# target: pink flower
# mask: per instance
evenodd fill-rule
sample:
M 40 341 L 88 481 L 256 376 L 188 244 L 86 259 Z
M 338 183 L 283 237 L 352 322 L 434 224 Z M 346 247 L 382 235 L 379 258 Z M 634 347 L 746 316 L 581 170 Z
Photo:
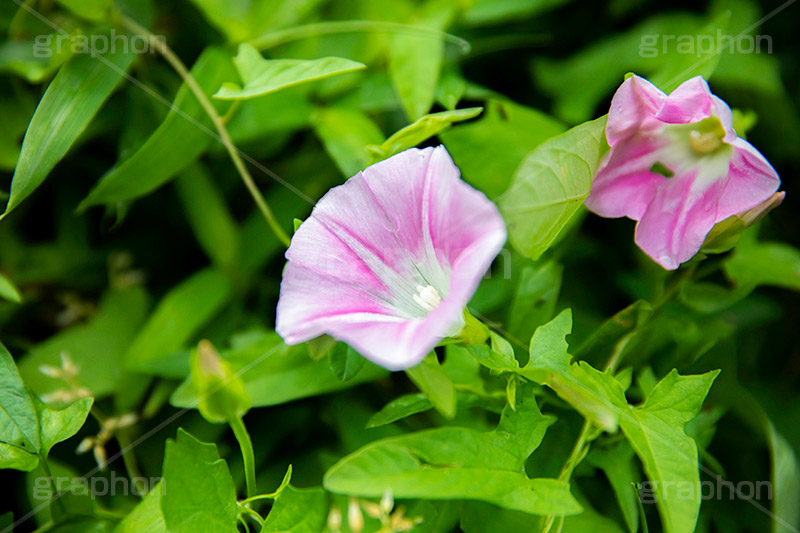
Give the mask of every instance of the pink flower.
M 457 334 L 463 325 L 463 310 L 506 239 L 505 225 L 494 203 L 460 179 L 460 172 L 443 146 L 435 148 L 410 149 L 371 166 L 328 192 L 316 205 L 311 215 L 298 229 L 287 252 L 277 311 L 276 329 L 287 344 L 299 344 L 326 333 L 349 344 L 371 361 L 392 370 L 408 368 L 421 361 L 443 338 Z
M 697 253 L 715 223 L 753 207 L 768 199 L 779 188 L 780 180 L 775 170 L 758 150 L 737 135 L 732 126 L 732 112 L 726 103 L 711 93 L 705 80 L 699 76 L 686 81 L 668 96 L 644 78 L 632 76 L 621 85 L 614 96 L 608 116 L 606 135 L 611 149 L 604 157 L 586 202 L 588 209 L 604 217 L 628 217 L 638 221 L 634 240 L 642 250 L 666 269 L 674 269 Z

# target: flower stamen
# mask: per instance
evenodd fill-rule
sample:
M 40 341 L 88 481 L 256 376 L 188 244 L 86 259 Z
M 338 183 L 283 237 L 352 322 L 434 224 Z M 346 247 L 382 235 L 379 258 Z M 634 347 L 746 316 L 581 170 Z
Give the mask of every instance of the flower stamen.
M 419 285 L 415 288 L 417 289 L 417 294 L 413 295 L 413 300 L 424 309 L 429 312 L 434 310 L 441 302 L 441 298 L 437 290 L 433 286 L 429 285 L 424 287 Z
M 701 132 L 697 130 L 692 130 L 690 133 L 690 145 L 695 152 L 702 154 L 710 153 L 716 150 L 722 143 L 722 142 L 718 135 L 714 132 Z

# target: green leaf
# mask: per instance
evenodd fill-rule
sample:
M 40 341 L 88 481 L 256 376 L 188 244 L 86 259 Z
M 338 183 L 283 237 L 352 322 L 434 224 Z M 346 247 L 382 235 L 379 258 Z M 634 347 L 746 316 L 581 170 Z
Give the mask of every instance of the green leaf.
M 424 394 L 416 393 L 401 396 L 393 400 L 386 405 L 377 413 L 371 417 L 367 424 L 367 428 L 379 427 L 416 414 L 430 410 L 433 406 L 429 399 Z
M 79 206 L 79 211 L 95 205 L 123 202 L 145 195 L 161 186 L 199 157 L 209 146 L 216 136 L 209 118 L 187 86 L 183 84 L 177 94 L 168 115 L 146 142 L 129 158 L 119 163 L 105 174 Z M 206 95 L 210 96 L 226 79 L 231 79 L 235 74 L 229 53 L 210 46 L 200 56 L 191 69 L 191 73 Z M 230 104 L 222 102 L 215 107 L 222 114 Z
M 280 490 L 262 528 L 260 533 L 319 533 L 325 529 L 328 513 L 327 493 L 322 488 L 298 489 L 289 485 Z
M 85 19 L 93 21 L 103 21 L 108 19 L 112 6 L 112 0 L 58 0 L 59 3 L 77 15 Z
M 366 428 L 374 428 L 390 424 L 407 417 L 434 409 L 433 405 L 424 394 L 416 393 L 398 397 L 387 404 L 367 421 Z M 503 407 L 492 403 L 488 403 L 486 397 L 469 391 L 457 392 L 457 404 L 462 407 L 478 407 L 492 412 L 499 413 Z M 470 360 L 475 360 L 467 354 Z M 445 371 L 449 370 L 444 364 Z
M 700 486 L 697 445 L 694 440 L 685 433 L 684 429 L 687 423 L 697 415 L 708 392 L 719 371 L 713 371 L 701 375 L 681 376 L 674 369 L 656 385 L 643 404 L 628 412 L 620 418 L 620 427 L 642 462 L 648 478 L 657 484 L 654 489 L 658 499 L 657 504 L 666 533 L 694 532 L 702 497 L 696 487 Z M 689 485 L 693 488 L 688 496 L 682 488 Z
M 194 233 L 201 246 L 214 263 L 222 267 L 234 268 L 238 259 L 240 246 L 240 235 L 236 222 L 226 204 L 223 196 L 204 167 L 197 165 L 193 165 L 179 175 L 175 182 L 177 192 Z
M 277 334 L 270 333 L 258 336 L 248 344 L 221 353 L 222 358 L 229 362 L 231 370 L 240 375 L 254 407 L 278 405 L 294 400 L 344 389 L 389 375 L 387 371 L 367 361 L 361 371 L 353 378 L 346 382 L 341 381 L 329 368 L 327 362 L 311 360 L 306 346 L 286 346 Z M 177 407 L 196 407 L 198 400 L 188 379 L 175 392 L 170 402 Z
M 775 286 L 800 291 L 800 250 L 782 242 L 749 242 L 740 244 L 729 258 L 724 262 L 724 269 L 727 276 L 739 286 L 758 285 Z
M 621 384 L 610 373 L 598 371 L 583 361 L 571 363 L 565 338 L 570 332 L 572 327 L 572 318 L 571 309 L 566 309 L 550 322 L 538 328 L 531 340 L 529 362 L 516 372 L 528 379 L 548 386 L 583 415 L 597 426 L 609 432 L 616 432 L 619 423 L 620 413 L 624 413 L 628 407 Z
M 654 84 L 668 94 L 685 81 L 693 77 L 700 75 L 708 80 L 719 62 L 724 45 L 716 40 L 726 29 L 731 16 L 730 12 L 723 12 L 698 31 L 697 35 L 689 36 L 699 42 L 704 37 L 709 37 L 716 45 L 707 49 L 697 46 L 697 53 L 689 54 L 681 51 L 680 36 L 674 43 L 669 43 L 665 58 L 665 65 L 650 79 Z
M 14 521 L 14 515 L 12 511 L 4 513 L 0 515 L 0 531 L 6 531 L 11 532 L 13 528 L 12 528 Z
M 67 521 L 59 523 L 47 531 L 51 533 L 112 533 L 114 526 L 114 522 L 104 518 L 97 518 L 89 516 L 76 516 Z
M 729 308 L 747 297 L 755 289 L 755 284 L 749 284 L 731 288 L 708 282 L 686 282 L 681 285 L 679 295 L 680 301 L 688 307 L 700 313 L 709 314 L 719 312 Z
M 455 68 L 444 68 L 436 90 L 436 101 L 443 107 L 448 110 L 454 110 L 466 91 L 467 82 Z
M 64 156 L 81 134 L 120 81 L 136 54 L 120 51 L 115 53 L 95 54 L 78 54 L 62 67 L 40 101 L 25 135 L 12 182 L 9 200 L 2 218 L 17 206 L 41 184 L 53 168 Z
M 441 133 L 441 138 L 463 174 L 465 180 L 494 199 L 507 189 L 516 169 L 529 153 L 546 140 L 563 132 L 565 128 L 560 122 L 536 109 L 526 107 L 507 100 L 489 99 L 486 104 L 487 110 L 481 119 Z
M 47 468 L 52 476 L 53 482 L 52 484 L 41 462 L 36 468 L 25 475 L 25 490 L 29 504 L 34 512 L 32 518 L 39 527 L 53 521 L 54 515 L 57 521 L 70 514 L 80 514 L 89 515 L 93 513 L 94 507 L 92 500 L 87 490 L 81 491 L 72 486 L 72 481 L 80 477 L 80 473 L 70 466 L 51 457 L 47 461 Z M 58 504 L 42 506 L 42 503 L 49 501 L 54 493 L 54 488 L 56 493 L 60 493 L 63 506 Z
M 383 134 L 374 122 L 362 112 L 352 108 L 325 108 L 317 111 L 314 115 L 312 122 L 315 132 L 322 142 L 325 149 L 345 177 L 351 177 L 368 166 L 373 162 L 372 156 L 367 149 L 368 146 L 382 143 L 384 138 Z
M 507 354 L 496 351 L 485 345 L 472 345 L 468 347 L 469 352 L 474 356 L 479 363 L 488 368 L 497 372 L 512 371 L 520 366 L 513 353 Z
M 26 471 L 30 471 L 37 467 L 40 459 L 45 459 L 54 445 L 71 437 L 81 428 L 91 408 L 93 401 L 90 397 L 76 401 L 61 411 L 51 410 L 24 386 L 13 359 L 4 346 L 0 343 L 0 469 L 9 468 Z
M 538 328 L 531 342 L 531 357 L 528 365 L 518 371 L 521 375 L 550 387 L 585 417 L 604 430 L 613 432 L 619 426 L 642 462 L 649 479 L 655 483 L 658 506 L 666 532 L 693 532 L 699 511 L 700 493 L 694 489 L 691 498 L 679 493 L 684 483 L 690 483 L 693 488 L 699 487 L 698 454 L 696 443 L 684 431 L 686 424 L 696 416 L 719 370 L 700 375 L 681 376 L 674 370 L 655 386 L 642 405 L 632 408 L 628 405 L 621 384 L 607 372 L 599 372 L 584 362 L 570 363 L 564 338 L 571 328 L 571 311 L 566 310 L 548 324 Z
M 774 485 L 774 495 L 772 506 L 773 513 L 780 519 L 774 521 L 774 533 L 789 533 L 800 527 L 800 467 L 797 457 L 791 445 L 784 436 L 777 432 L 771 421 L 767 421 L 769 442 L 772 461 L 772 478 Z
M 165 489 L 160 481 L 131 512 L 127 514 L 123 520 L 116 526 L 115 533 L 139 533 L 145 531 L 149 533 L 167 533 L 166 527 L 161 509 L 161 504 L 162 496 Z
M 198 272 L 171 289 L 159 303 L 128 349 L 124 357 L 124 361 L 127 368 L 138 372 L 183 377 L 189 374 L 189 361 L 185 354 L 175 353 L 185 346 L 204 324 L 219 312 L 231 296 L 233 288 L 229 279 L 225 274 L 216 269 L 208 268 Z
M 614 348 L 615 344 L 627 334 L 646 324 L 653 312 L 652 306 L 646 300 L 638 300 L 602 323 L 599 327 L 594 330 L 591 335 L 574 350 L 574 354 L 582 359 L 588 359 L 592 357 L 608 357 Z
M 556 238 L 561 230 L 580 207 L 590 190 L 593 177 L 605 146 L 605 116 L 578 126 L 542 144 L 528 156 L 515 173 L 510 187 L 499 200 L 499 205 L 508 226 L 510 241 L 519 252 L 532 259 L 538 259 Z
M 167 439 L 163 470 L 163 481 L 165 489 L 161 499 L 161 506 L 167 530 L 171 533 L 219 532 L 237 533 L 237 512 L 236 491 L 227 464 L 219 456 L 215 445 L 201 442 L 179 428 L 176 440 Z
M 411 380 L 426 396 L 441 415 L 448 419 L 452 419 L 456 413 L 456 392 L 453 383 L 444 371 L 439 363 L 435 353 L 430 353 L 421 363 L 405 371 Z
M 635 485 L 641 481 L 633 461 L 634 451 L 626 442 L 620 442 L 605 448 L 593 448 L 587 457 L 588 462 L 602 469 L 611 484 L 624 519 L 630 533 L 636 533 L 638 529 L 639 514 L 637 498 L 638 494 Z
M 468 25 L 481 26 L 512 20 L 518 21 L 550 10 L 569 2 L 571 0 L 476 0 L 464 14 L 464 20 Z
M 14 303 L 22 303 L 22 297 L 18 289 L 11 280 L 1 273 L 0 274 L 0 297 Z
M 305 87 L 301 86 L 293 89 L 289 89 L 251 100 L 244 100 L 240 102 L 239 109 L 232 115 L 227 123 L 228 130 L 232 138 L 238 145 L 260 141 L 266 137 L 274 142 L 275 138 L 308 127 L 315 109 Z
M 297 25 L 310 15 L 320 2 L 315 0 L 190 0 L 199 9 L 212 25 L 221 31 L 232 44 L 252 39 L 270 30 Z
M 416 146 L 420 143 L 450 128 L 453 123 L 473 118 L 480 114 L 483 108 L 479 107 L 475 107 L 449 111 L 447 111 L 425 115 L 417 120 L 412 124 L 400 130 L 391 136 L 379 146 L 372 145 L 366 148 L 373 154 L 374 160 L 382 160 L 407 149 Z
M 66 387 L 64 380 L 47 376 L 39 370 L 42 365 L 60 367 L 62 354 L 66 354 L 79 369 L 74 384 L 88 389 L 94 398 L 101 398 L 126 386 L 127 374 L 121 371 L 122 358 L 146 317 L 150 299 L 146 292 L 141 287 L 113 290 L 101 297 L 98 312 L 86 322 L 71 327 L 34 346 L 20 362 L 19 371 L 26 384 L 40 397 Z M 98 364 L 98 357 L 102 357 L 102 364 Z
M 390 77 L 408 118 L 414 121 L 426 114 L 433 104 L 444 53 L 444 45 L 441 34 L 404 32 L 393 34 L 390 38 L 388 53 L 388 69 Z M 454 14 L 453 5 L 440 1 L 431 1 L 423 5 L 410 22 L 415 25 L 441 31 L 447 27 Z
M 11 172 L 16 167 L 20 151 L 22 138 L 28 126 L 35 109 L 36 101 L 27 95 L 16 93 L 11 89 L 6 90 L 0 90 L 0 113 L 4 118 L 4 125 L 0 132 L 0 170 Z M 3 47 L 15 44 L 13 41 L 0 46 L 0 70 L 2 70 Z M 8 195 L 4 190 L 0 195 L 0 203 L 5 203 L 8 199 Z
M 703 74 L 708 79 L 716 66 L 719 50 L 725 48 L 724 43 L 717 43 L 717 36 L 724 33 L 724 28 L 715 24 L 722 19 L 712 20 L 701 15 L 677 12 L 656 15 L 632 27 L 624 33 L 609 35 L 564 60 L 538 59 L 533 64 L 533 78 L 545 94 L 555 99 L 554 114 L 569 123 L 578 123 L 593 117 L 599 104 L 611 96 L 627 72 L 635 72 L 665 85 L 659 88 L 668 91 L 695 74 Z M 708 52 L 696 50 L 689 53 L 679 47 L 679 38 L 695 43 L 709 35 L 713 43 Z M 762 54 L 735 54 L 736 62 L 743 58 L 754 58 Z M 697 51 L 703 57 L 698 61 Z
M 337 343 L 331 350 L 328 355 L 331 369 L 336 376 L 342 381 L 347 381 L 356 376 L 363 367 L 366 359 L 351 347 L 342 343 Z
M 526 342 L 530 339 L 537 328 L 552 319 L 562 282 L 563 266 L 551 261 L 541 265 L 529 266 L 524 267 L 519 282 L 509 313 L 508 331 L 512 336 Z
M 483 500 L 506 508 L 537 514 L 574 514 L 581 511 L 581 507 L 570 494 L 567 483 L 551 479 L 530 479 L 524 473 L 524 461 L 538 446 L 552 420 L 540 413 L 531 388 L 525 388 L 518 396 L 516 410 L 508 406 L 504 411 L 500 423 L 494 431 L 487 432 L 455 427 L 443 427 L 376 441 L 345 457 L 328 470 L 323 480 L 324 487 L 332 492 L 379 498 L 388 488 L 398 498 Z
M 328 57 L 313 60 L 281 59 L 267 60 L 250 44 L 242 43 L 234 60 L 239 76 L 245 84 L 241 87 L 235 83 L 225 82 L 213 97 L 224 100 L 243 100 L 263 96 L 287 88 L 309 82 L 323 79 L 333 76 L 366 68 L 364 64 L 344 58 Z

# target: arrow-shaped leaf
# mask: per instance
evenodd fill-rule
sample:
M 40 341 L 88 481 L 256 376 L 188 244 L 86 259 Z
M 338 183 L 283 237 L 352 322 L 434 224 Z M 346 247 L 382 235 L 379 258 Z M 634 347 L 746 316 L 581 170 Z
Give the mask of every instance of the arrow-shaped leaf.
M 81 428 L 91 408 L 92 398 L 84 398 L 59 411 L 51 410 L 45 405 L 23 384 L 14 361 L 9 352 L 0 343 L 0 468 L 11 468 L 24 471 L 30 471 L 37 467 L 40 459 L 46 458 L 50 450 L 54 445 L 71 437 Z

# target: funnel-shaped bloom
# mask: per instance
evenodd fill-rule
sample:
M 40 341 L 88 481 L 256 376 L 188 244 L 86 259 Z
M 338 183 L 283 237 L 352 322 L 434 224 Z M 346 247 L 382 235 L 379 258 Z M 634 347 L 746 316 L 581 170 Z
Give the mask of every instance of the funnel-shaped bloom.
M 738 137 L 732 126 L 732 112 L 726 103 L 711 93 L 705 80 L 699 76 L 686 81 L 668 96 L 644 78 L 632 76 L 623 83 L 614 96 L 608 116 L 606 134 L 611 150 L 605 155 L 585 205 L 595 213 L 607 217 L 628 217 L 637 221 L 635 240 L 642 250 L 666 269 L 674 269 L 697 253 L 715 223 L 760 204 L 778 189 L 780 181 L 776 172 L 760 152 L 749 143 Z
M 459 171 L 445 149 L 441 148 L 410 149 L 371 166 L 329 192 L 318 202 L 309 218 L 297 230 L 288 249 L 277 311 L 277 331 L 288 344 L 297 344 L 325 334 L 347 343 L 373 362 L 393 370 L 407 368 L 420 362 L 443 338 L 458 333 L 463 324 L 463 310 L 507 238 L 504 223 L 495 204 L 460 179 Z

